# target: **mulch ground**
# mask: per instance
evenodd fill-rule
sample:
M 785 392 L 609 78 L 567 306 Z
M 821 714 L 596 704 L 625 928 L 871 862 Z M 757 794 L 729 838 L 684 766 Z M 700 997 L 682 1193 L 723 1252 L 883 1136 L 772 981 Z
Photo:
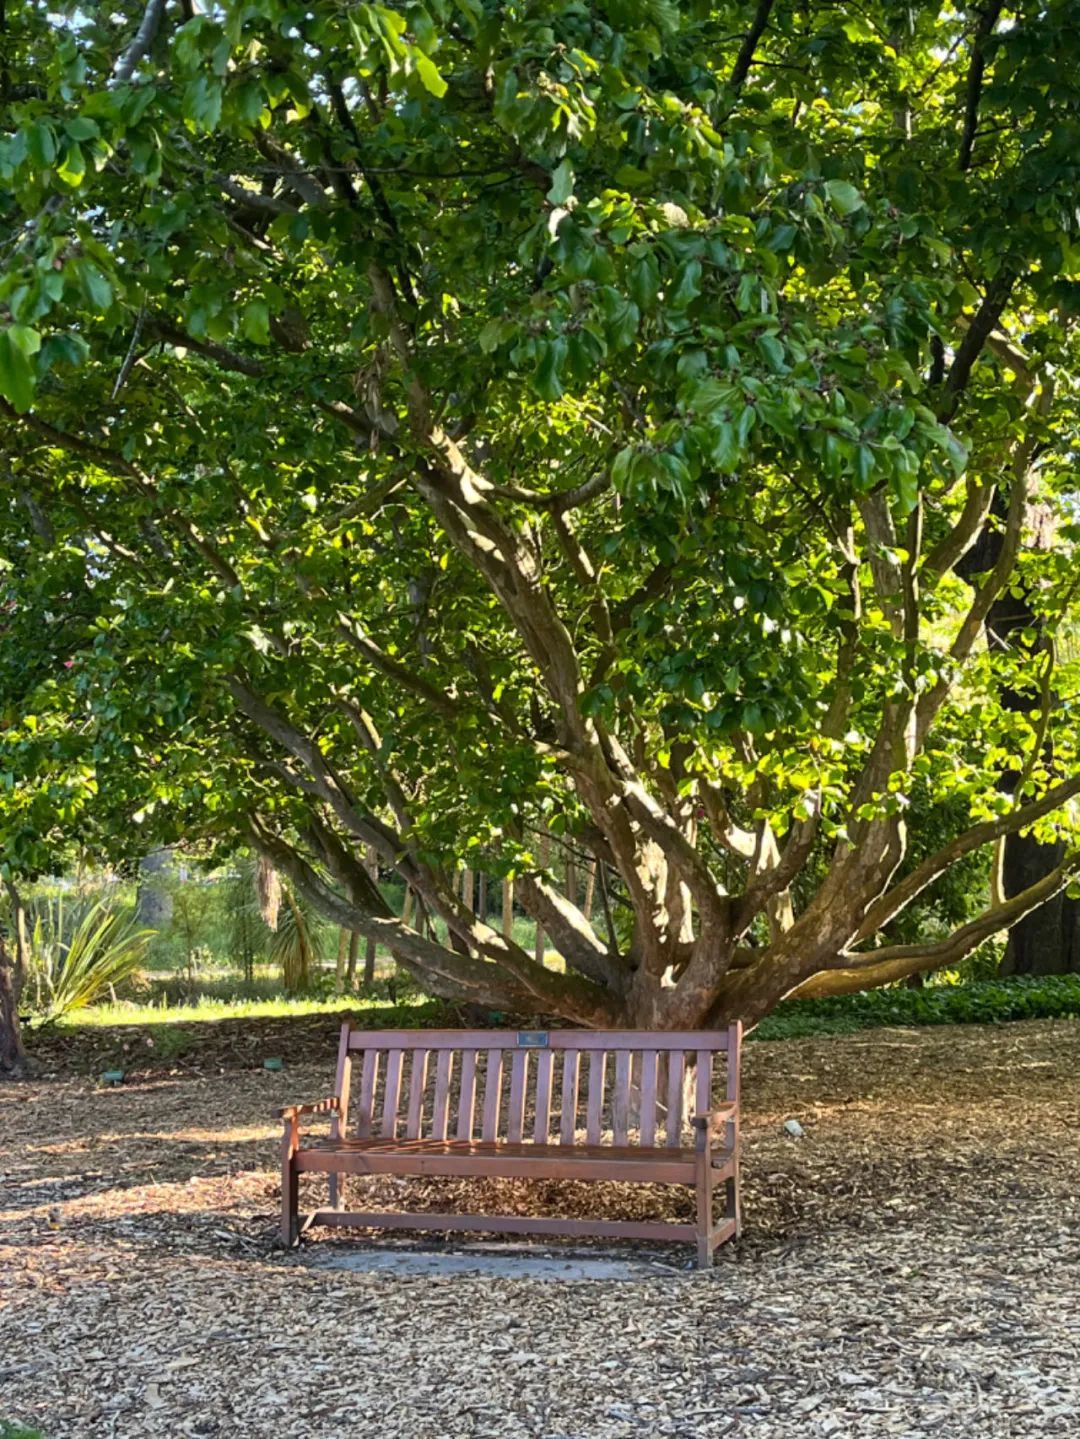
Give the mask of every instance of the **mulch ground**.
M 327 1092 L 333 1068 L 332 1042 L 320 1053 L 275 1034 L 287 1068 L 276 1075 L 258 1068 L 267 1045 L 204 1048 L 171 1069 L 134 1045 L 124 1086 L 104 1090 L 43 1049 L 44 1076 L 0 1090 L 0 1417 L 37 1425 L 48 1439 L 208 1439 L 212 1436 L 422 1439 L 511 1436 L 533 1439 L 624 1439 L 658 1435 L 763 1439 L 1075 1436 L 1080 1430 L 1080 1024 L 1066 1021 L 977 1029 L 898 1030 L 747 1046 L 745 1070 L 745 1240 L 723 1250 L 712 1274 L 695 1273 L 678 1247 L 646 1251 L 661 1262 L 626 1281 L 416 1275 L 313 1269 L 311 1257 L 359 1240 L 323 1232 L 289 1255 L 274 1248 L 277 1195 L 274 1105 Z M 682 1214 L 680 1191 L 377 1180 L 366 1202 L 566 1212 Z M 795 1140 L 782 1127 L 793 1116 L 806 1132 Z

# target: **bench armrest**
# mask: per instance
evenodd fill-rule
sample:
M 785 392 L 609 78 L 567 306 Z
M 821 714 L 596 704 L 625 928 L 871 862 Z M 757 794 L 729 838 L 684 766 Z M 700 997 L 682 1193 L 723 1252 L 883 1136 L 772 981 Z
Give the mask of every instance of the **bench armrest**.
M 294 1120 L 304 1116 L 328 1113 L 340 1113 L 341 1107 L 341 1100 L 337 1095 L 315 1102 L 290 1105 L 282 1107 L 277 1110 L 277 1117 L 285 1121 Z

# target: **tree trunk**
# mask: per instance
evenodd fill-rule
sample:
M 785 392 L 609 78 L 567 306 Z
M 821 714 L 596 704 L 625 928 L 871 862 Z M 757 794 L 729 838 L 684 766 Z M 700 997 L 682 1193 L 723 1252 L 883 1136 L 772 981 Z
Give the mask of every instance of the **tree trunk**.
M 139 876 L 136 898 L 136 921 L 139 926 L 161 930 L 168 924 L 172 916 L 173 900 L 164 882 L 171 864 L 172 854 L 170 848 L 159 848 L 144 856 L 139 863 Z
M 514 889 L 512 880 L 503 880 L 502 895 L 502 932 L 506 938 L 511 938 L 513 931 L 513 901 Z
M 375 979 L 375 966 L 377 945 L 374 938 L 369 938 L 366 942 L 363 981 L 364 987 L 370 988 Z
M 0 1074 L 16 1076 L 24 1072 L 26 1060 L 18 1017 L 18 999 L 24 977 L 10 958 L 6 937 L 0 932 Z
M 350 932 L 347 971 L 347 987 L 350 992 L 355 988 L 356 973 L 360 936 L 357 931 Z
M 1080 972 L 1080 904 L 1060 893 L 1012 926 L 1000 970 L 1003 975 L 1044 975 Z M 990 607 L 985 624 L 988 647 L 993 651 L 1018 651 L 1031 655 L 1046 651 L 1043 621 L 1034 611 L 1025 591 L 1009 590 Z M 1042 844 L 1029 834 L 1013 833 L 1003 839 L 1000 872 L 1002 897 L 1007 900 L 1051 873 L 1064 857 L 1063 846 Z M 990 568 L 1000 552 L 1001 536 L 997 529 L 988 529 L 957 570 L 966 578 Z M 1003 686 L 1001 692 L 1002 705 L 1015 712 L 1031 716 L 1034 724 L 1044 697 L 1030 690 L 1019 691 Z M 1028 519 L 1035 536 L 1035 548 L 1047 549 L 1054 539 L 1040 506 L 1031 506 Z M 1004 788 L 1015 789 L 1019 775 L 1003 775 Z M 1046 758 L 1052 762 L 1049 743 Z
M 339 994 L 343 992 L 345 983 L 348 942 L 348 930 L 342 926 L 338 929 L 338 942 L 335 973 L 335 992 Z
M 1043 975 L 1080 973 L 1080 902 L 1061 893 L 1027 916 L 1011 929 L 1001 968 L 1002 975 Z M 1031 835 L 1009 836 L 1004 848 L 1003 879 L 1006 896 L 1017 893 L 1052 870 L 1064 856 L 1064 845 L 1042 845 Z

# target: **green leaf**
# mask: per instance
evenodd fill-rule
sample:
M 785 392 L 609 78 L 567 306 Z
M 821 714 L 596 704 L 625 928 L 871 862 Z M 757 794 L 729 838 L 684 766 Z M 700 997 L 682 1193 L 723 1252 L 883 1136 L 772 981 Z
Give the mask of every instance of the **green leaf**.
M 839 180 L 833 180 L 825 182 L 825 190 L 834 208 L 841 216 L 847 216 L 864 207 L 864 201 L 856 187 L 847 181 Z
M 417 53 L 414 59 L 415 69 L 425 89 L 436 98 L 441 98 L 446 95 L 448 87 L 435 64 L 428 56 L 422 53 Z
M 72 187 L 76 187 L 80 185 L 85 175 L 86 169 L 85 161 L 81 147 L 76 142 L 71 142 L 66 146 L 64 158 L 57 171 L 59 178 Z
M 756 346 L 774 371 L 782 374 L 788 370 L 785 359 L 785 352 L 783 344 L 772 334 L 762 334 L 756 341 Z
M 682 266 L 678 274 L 677 280 L 669 301 L 672 309 L 677 310 L 685 309 L 701 292 L 702 265 L 698 259 L 691 259 Z
M 15 333 L 24 327 L 12 326 L 0 332 L 0 392 L 18 413 L 24 413 L 31 408 L 34 396 L 35 374 L 29 356 L 25 339 Z
M 244 335 L 255 343 L 261 345 L 269 344 L 270 340 L 269 322 L 270 316 L 269 306 L 266 299 L 253 299 L 245 305 L 242 316 L 241 328 Z
M 216 129 L 220 120 L 222 103 L 222 86 L 220 82 L 205 74 L 201 74 L 189 83 L 185 90 L 182 103 L 183 114 L 196 128 L 210 133 Z
M 45 122 L 38 122 L 29 128 L 26 134 L 26 144 L 29 157 L 38 167 L 47 168 L 52 166 L 56 158 L 57 151 L 55 138 L 51 127 Z
M 543 348 L 540 359 L 533 376 L 533 386 L 542 399 L 552 401 L 559 399 L 563 393 L 561 378 L 561 369 L 567 353 L 567 340 L 560 336 Z
M 650 254 L 638 259 L 631 268 L 628 279 L 628 288 L 633 299 L 641 311 L 649 311 L 657 299 L 660 282 L 659 269 L 655 260 Z
M 546 197 L 553 206 L 563 206 L 573 193 L 575 178 L 574 169 L 569 159 L 563 159 L 552 173 L 552 182 Z
M 108 310 L 112 303 L 113 295 L 111 285 L 103 273 L 91 262 L 83 260 L 79 265 L 79 277 L 81 286 L 89 304 L 100 312 Z

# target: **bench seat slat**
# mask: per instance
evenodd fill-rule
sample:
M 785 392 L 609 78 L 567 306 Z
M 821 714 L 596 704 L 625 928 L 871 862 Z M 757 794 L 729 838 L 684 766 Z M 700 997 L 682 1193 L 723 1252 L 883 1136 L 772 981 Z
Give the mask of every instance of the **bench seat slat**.
M 301 1149 L 295 1157 L 300 1172 L 336 1172 L 360 1175 L 385 1173 L 440 1176 L 491 1176 L 556 1179 L 607 1179 L 617 1181 L 691 1184 L 695 1175 L 696 1153 L 690 1148 L 642 1150 L 639 1146 L 616 1147 L 609 1144 L 575 1146 L 495 1143 L 479 1143 L 395 1140 L 387 1143 L 356 1141 L 328 1142 Z M 723 1151 L 716 1150 L 713 1165 L 718 1177 L 730 1162 Z

